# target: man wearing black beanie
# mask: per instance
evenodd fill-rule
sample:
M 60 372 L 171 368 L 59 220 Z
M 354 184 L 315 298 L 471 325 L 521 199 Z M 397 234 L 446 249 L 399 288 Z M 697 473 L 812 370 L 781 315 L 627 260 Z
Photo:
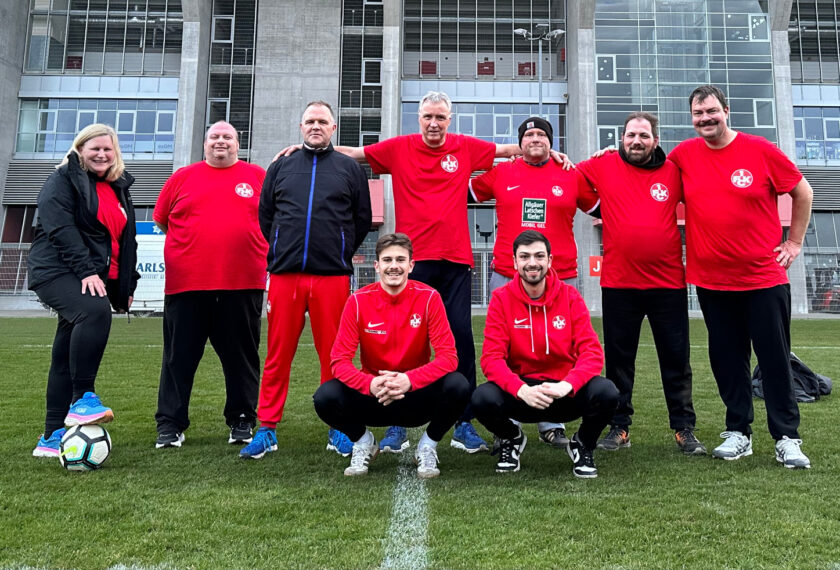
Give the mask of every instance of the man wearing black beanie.
M 577 287 L 577 251 L 573 229 L 573 221 L 577 208 L 592 215 L 598 208 L 598 197 L 574 170 L 566 170 L 550 157 L 554 129 L 548 120 L 540 117 L 529 117 L 518 127 L 518 139 L 522 156 L 511 162 L 503 162 L 470 182 L 471 197 L 480 202 L 496 199 L 497 231 L 493 254 L 493 270 L 489 286 L 492 291 L 510 282 L 516 274 L 511 253 L 514 239 L 524 230 L 537 230 L 546 236 L 552 245 L 553 260 L 552 267 L 567 284 Z M 568 443 L 564 424 L 540 422 L 538 426 L 541 440 L 553 446 L 565 448 Z

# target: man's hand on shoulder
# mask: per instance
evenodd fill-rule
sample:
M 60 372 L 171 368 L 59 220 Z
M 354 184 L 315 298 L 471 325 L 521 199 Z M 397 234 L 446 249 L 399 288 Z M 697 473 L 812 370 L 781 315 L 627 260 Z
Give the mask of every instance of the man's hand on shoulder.
M 574 167 L 574 163 L 571 161 L 567 155 L 556 150 L 552 149 L 549 152 L 551 158 L 557 163 L 565 170 L 569 170 Z
M 516 396 L 528 405 L 534 408 L 542 410 L 550 406 L 553 402 L 554 398 L 545 393 L 541 387 L 543 384 L 532 386 L 525 384 L 523 384 L 519 389 Z
M 614 146 L 609 146 L 602 149 L 598 150 L 591 155 L 591 158 L 598 158 L 602 156 L 613 152 L 617 152 L 617 148 Z
M 297 151 L 303 148 L 303 144 L 297 144 L 295 145 L 291 145 L 286 147 L 276 154 L 272 160 L 274 162 L 282 157 L 288 156 Z

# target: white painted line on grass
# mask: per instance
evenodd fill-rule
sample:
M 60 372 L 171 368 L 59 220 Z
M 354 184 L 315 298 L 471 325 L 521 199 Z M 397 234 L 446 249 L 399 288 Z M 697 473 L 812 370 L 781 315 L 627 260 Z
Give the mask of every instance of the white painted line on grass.
M 428 566 L 427 530 L 428 526 L 428 493 L 424 481 L 417 477 L 413 457 L 413 451 L 411 447 L 402 452 L 393 494 L 393 506 L 387 535 L 384 540 L 384 559 L 380 567 L 384 569 L 401 569 L 422 570 Z M 422 434 L 422 429 L 409 430 L 410 439 L 416 442 Z

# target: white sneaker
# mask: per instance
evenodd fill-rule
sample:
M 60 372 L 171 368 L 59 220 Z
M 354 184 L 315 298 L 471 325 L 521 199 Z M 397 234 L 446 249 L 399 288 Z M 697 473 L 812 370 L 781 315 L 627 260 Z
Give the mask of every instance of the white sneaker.
M 809 469 L 811 465 L 808 457 L 801 451 L 800 447 L 802 443 L 802 439 L 791 439 L 784 435 L 782 439 L 778 440 L 775 445 L 775 450 L 776 460 L 781 463 L 787 468 L 792 469 Z
M 415 453 L 415 461 L 417 464 L 417 471 L 418 477 L 423 479 L 436 477 L 440 475 L 438 467 L 438 457 L 436 452 L 436 448 L 430 445 L 424 445 L 418 447 Z
M 367 475 L 369 463 L 375 458 L 379 451 L 377 443 L 374 439 L 372 443 L 367 445 L 357 442 L 353 445 L 350 465 L 344 471 L 345 476 L 350 476 Z
M 742 433 L 738 431 L 724 431 L 719 435 L 726 440 L 712 451 L 712 457 L 728 460 L 736 460 L 742 457 L 752 455 L 751 436 Z

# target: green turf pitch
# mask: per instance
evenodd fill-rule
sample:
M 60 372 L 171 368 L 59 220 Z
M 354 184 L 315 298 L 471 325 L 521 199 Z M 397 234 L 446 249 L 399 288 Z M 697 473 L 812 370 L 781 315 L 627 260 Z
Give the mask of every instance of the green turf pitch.
M 393 493 L 401 461 L 394 455 L 377 458 L 367 477 L 345 478 L 342 471 L 349 461 L 325 450 L 327 428 L 315 416 L 310 398 L 317 384 L 317 358 L 306 330 L 292 371 L 293 379 L 284 420 L 278 431 L 280 450 L 259 461 L 239 461 L 222 419 L 223 385 L 219 363 L 209 346 L 198 372 L 191 407 L 192 424 L 182 449 L 154 450 L 154 416 L 161 352 L 161 320 L 116 318 L 96 387 L 106 404 L 114 408 L 116 421 L 108 426 L 115 449 L 102 471 L 68 474 L 55 461 L 30 457 L 43 425 L 44 393 L 55 321 L 47 319 L 0 319 L 0 458 L 0 567 L 77 568 L 375 568 L 424 562 L 430 568 L 840 568 L 840 444 L 837 395 L 802 407 L 804 448 L 814 464 L 810 471 L 787 471 L 775 461 L 762 402 L 756 401 L 754 455 L 733 463 L 679 455 L 668 424 L 649 328 L 645 325 L 638 359 L 632 447 L 615 453 L 597 452 L 598 480 L 575 480 L 567 455 L 538 442 L 534 425 L 526 427 L 530 439 L 518 474 L 495 474 L 493 458 L 486 454 L 466 456 L 448 447 L 448 436 L 440 447 L 441 477 L 425 483 L 425 542 L 417 540 L 417 528 L 392 528 Z M 703 322 L 693 320 L 692 337 L 698 436 L 711 450 L 723 428 L 723 409 L 709 371 Z M 840 320 L 805 320 L 792 323 L 794 351 L 816 370 L 840 381 Z M 423 557 L 391 560 L 389 538 L 401 534 Z M 474 320 L 479 353 L 483 319 Z

